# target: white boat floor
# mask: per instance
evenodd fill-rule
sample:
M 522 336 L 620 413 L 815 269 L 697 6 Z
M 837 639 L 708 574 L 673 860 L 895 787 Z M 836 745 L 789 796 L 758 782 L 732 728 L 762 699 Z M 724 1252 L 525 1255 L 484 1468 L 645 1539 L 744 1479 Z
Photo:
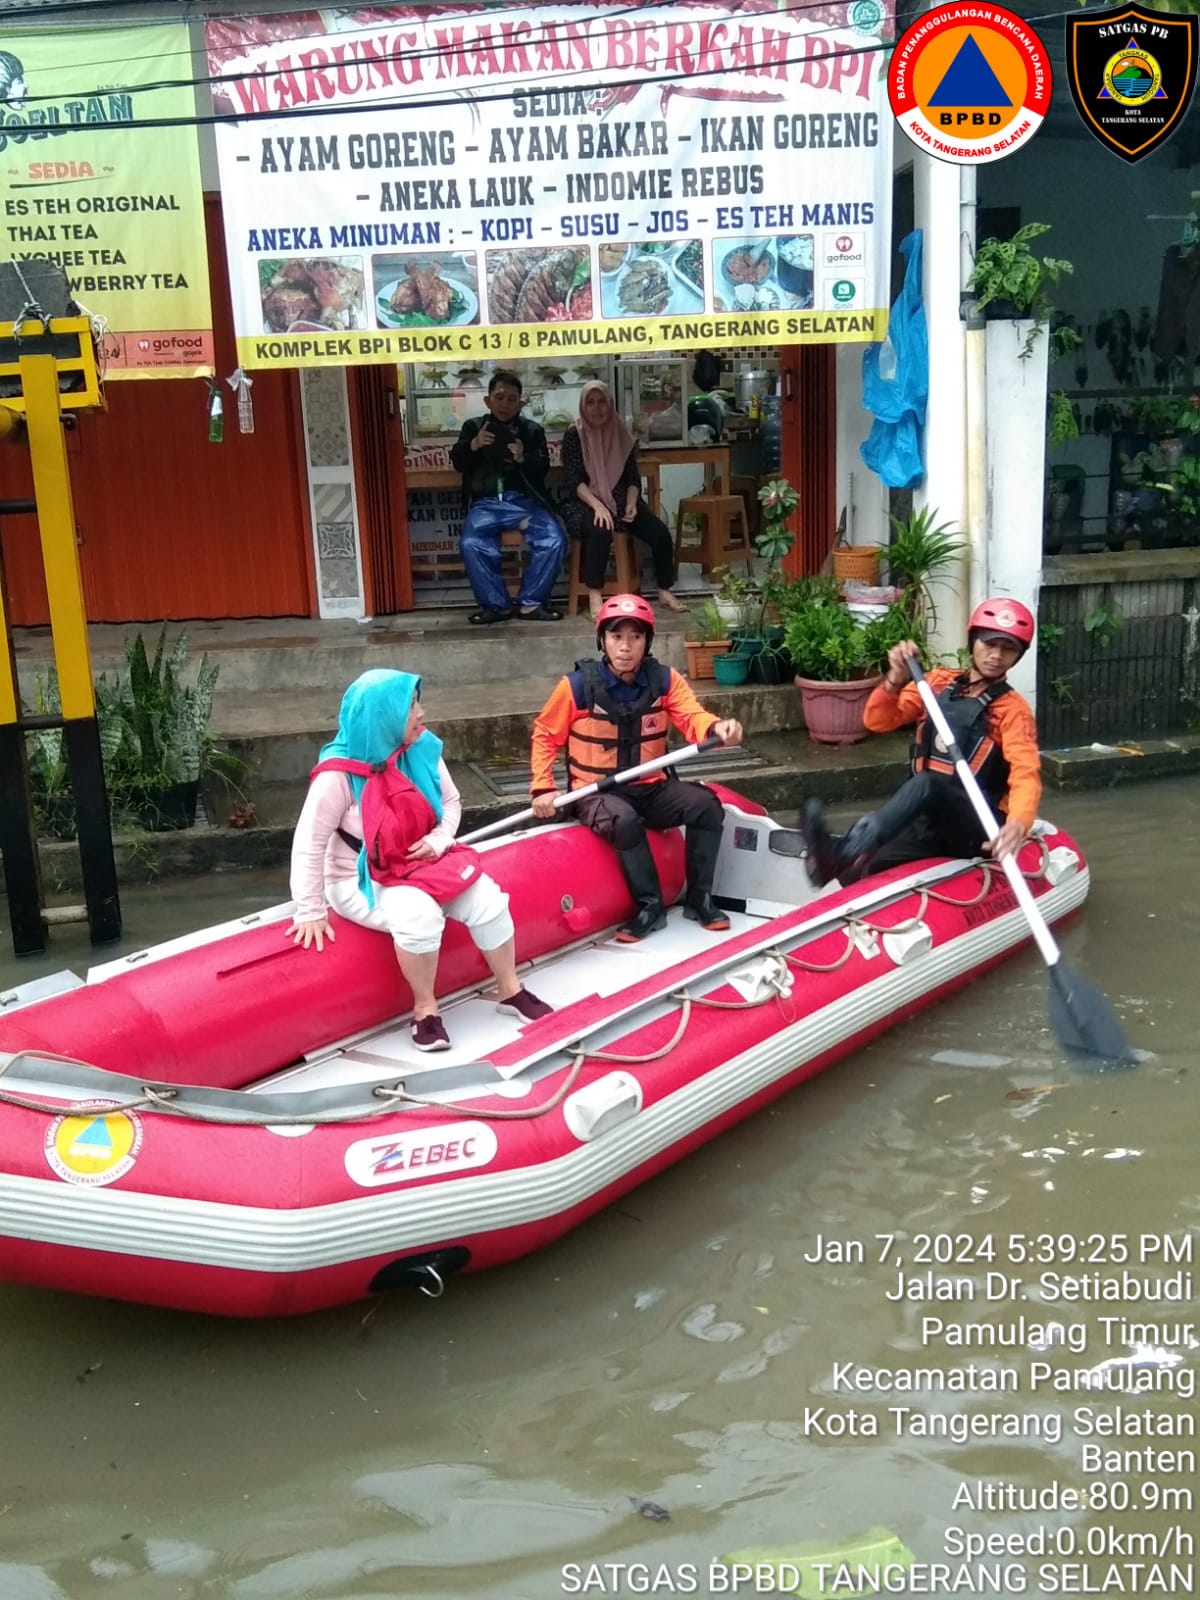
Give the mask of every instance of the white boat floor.
M 490 987 L 442 1004 L 441 1013 L 451 1040 L 450 1051 L 424 1052 L 413 1046 L 409 1014 L 367 1036 L 325 1051 L 249 1086 L 248 1092 L 305 1091 L 399 1078 L 417 1068 L 426 1073 L 482 1061 L 518 1040 L 526 1024 L 497 1010 L 495 989 Z M 746 930 L 762 925 L 764 919 L 731 911 L 729 931 L 713 933 L 684 917 L 681 906 L 669 911 L 667 927 L 636 944 L 620 944 L 611 938 L 543 957 L 521 973 L 534 992 L 558 1012 L 593 995 L 609 996 L 659 974 L 697 954 L 717 949 Z M 500 1071 L 507 1076 L 521 1072 L 520 1065 Z

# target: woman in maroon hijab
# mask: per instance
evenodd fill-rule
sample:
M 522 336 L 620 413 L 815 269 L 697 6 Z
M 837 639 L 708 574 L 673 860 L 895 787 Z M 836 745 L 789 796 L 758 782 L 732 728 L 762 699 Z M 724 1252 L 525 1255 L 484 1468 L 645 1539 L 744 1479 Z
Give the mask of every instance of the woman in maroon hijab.
M 561 447 L 565 497 L 560 509 L 569 534 L 582 542 L 581 573 L 589 594 L 591 618 L 598 618 L 614 529 L 632 534 L 650 547 L 660 604 L 675 612 L 688 609 L 672 592 L 675 575 L 673 543 L 667 526 L 649 510 L 642 496 L 635 440 L 613 404 L 609 388 L 595 380 L 582 387 L 579 420 L 565 431 Z

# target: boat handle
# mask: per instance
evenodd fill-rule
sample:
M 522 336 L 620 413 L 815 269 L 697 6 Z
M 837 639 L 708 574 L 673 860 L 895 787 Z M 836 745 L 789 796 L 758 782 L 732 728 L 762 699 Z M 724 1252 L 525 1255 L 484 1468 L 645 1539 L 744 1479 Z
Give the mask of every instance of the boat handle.
M 430 1276 L 436 1284 L 436 1289 L 432 1289 L 423 1284 L 418 1285 L 421 1293 L 431 1298 L 439 1298 L 445 1293 L 445 1283 L 433 1265 L 426 1264 L 421 1270 Z

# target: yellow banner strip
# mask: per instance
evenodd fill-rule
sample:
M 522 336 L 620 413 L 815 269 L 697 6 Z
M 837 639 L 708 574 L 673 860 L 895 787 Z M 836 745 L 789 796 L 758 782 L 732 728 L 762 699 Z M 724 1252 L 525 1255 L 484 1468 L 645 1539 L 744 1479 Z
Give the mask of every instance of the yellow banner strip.
M 887 329 L 887 309 L 870 309 L 757 313 L 717 313 L 619 322 L 615 320 L 369 331 L 322 334 L 270 334 L 237 338 L 239 364 L 245 369 L 335 366 L 483 356 L 495 358 L 634 353 L 645 354 L 678 348 L 718 348 L 745 345 L 776 347 L 781 345 L 881 341 Z

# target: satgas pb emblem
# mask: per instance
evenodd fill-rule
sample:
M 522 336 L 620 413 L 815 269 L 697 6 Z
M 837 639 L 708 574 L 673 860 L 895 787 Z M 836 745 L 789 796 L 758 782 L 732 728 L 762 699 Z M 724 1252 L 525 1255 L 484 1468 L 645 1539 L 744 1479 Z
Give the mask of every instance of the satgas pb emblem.
M 1200 20 L 1196 15 L 1173 15 L 1129 5 L 1102 12 L 1066 18 L 1066 66 L 1071 95 L 1085 126 L 1102 143 L 1128 163 L 1136 162 L 1181 127 L 1195 88 Z

